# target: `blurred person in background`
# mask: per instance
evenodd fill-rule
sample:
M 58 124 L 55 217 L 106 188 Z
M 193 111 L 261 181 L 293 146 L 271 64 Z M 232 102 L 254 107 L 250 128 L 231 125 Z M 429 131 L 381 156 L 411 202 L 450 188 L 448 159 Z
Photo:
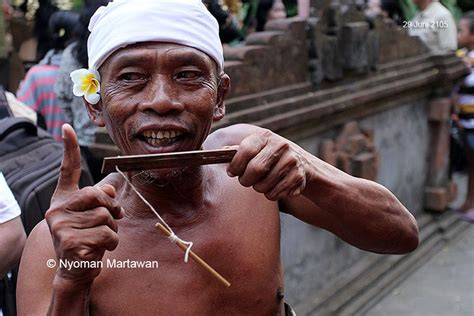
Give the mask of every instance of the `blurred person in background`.
M 82 99 L 73 95 L 73 83 L 70 76 L 72 71 L 82 68 L 88 68 L 87 40 L 90 33 L 88 27 L 90 19 L 97 9 L 101 6 L 105 5 L 111 1 L 106 0 L 84 1 L 84 6 L 80 14 L 79 21 L 75 29 L 72 43 L 66 47 L 63 53 L 57 80 L 54 88 L 64 112 L 66 121 L 72 125 L 76 131 L 81 151 L 86 160 L 94 180 L 96 182 L 100 181 L 103 177 L 101 173 L 101 160 L 95 157 L 92 153 L 89 148 L 95 141 L 96 126 L 90 120 Z
M 267 22 L 273 20 L 282 19 L 286 18 L 287 15 L 284 3 L 280 0 L 261 0 L 258 5 L 256 13 L 256 31 L 258 32 L 263 31 Z
M 218 0 L 203 0 L 203 2 L 206 6 L 209 11 L 214 17 L 217 21 L 219 25 L 219 35 L 220 39 L 223 44 L 227 44 L 236 41 L 242 41 L 243 37 L 239 27 L 237 18 L 233 15 L 227 10 L 221 6 Z
M 403 13 L 400 5 L 398 0 L 382 0 L 381 3 L 381 9 L 383 13 L 383 15 L 387 18 L 389 18 L 399 25 L 401 25 L 403 21 Z
M 51 0 L 39 0 L 39 5 L 38 9 L 35 14 L 35 19 L 34 32 L 37 38 L 37 53 L 36 60 L 40 60 L 43 59 L 47 52 L 51 50 L 53 46 L 54 41 L 52 37 L 52 34 L 49 29 L 49 22 L 50 18 L 53 14 L 59 10 L 56 6 L 51 3 Z
M 432 54 L 445 54 L 456 50 L 457 46 L 457 31 L 456 24 L 450 11 L 436 0 L 415 0 L 413 1 L 420 11 L 415 15 L 414 19 L 407 24 L 405 26 L 411 36 L 418 36 L 430 50 Z
M 40 114 L 44 118 L 45 124 L 38 124 L 51 134 L 55 140 L 61 141 L 61 127 L 66 121 L 61 104 L 54 90 L 55 84 L 58 78 L 60 65 L 63 51 L 72 38 L 73 31 L 79 20 L 79 13 L 71 11 L 57 11 L 51 15 L 48 28 L 52 41 L 51 43 L 52 47 L 46 54 L 39 64 L 34 66 L 28 71 L 17 92 L 17 98 Z
M 18 263 L 26 241 L 26 236 L 20 216 L 21 212 L 20 208 L 11 191 L 8 186 L 2 173 L 0 171 L 0 259 L 0 293 L 0 315 L 7 315 L 14 314 L 14 311 L 10 310 L 14 299 L 6 289 L 12 283 L 10 271 Z
M 458 115 L 457 123 L 460 130 L 464 145 L 465 152 L 468 164 L 468 183 L 467 196 L 464 204 L 459 210 L 463 219 L 474 222 L 474 11 L 470 11 L 462 17 L 459 27 L 458 40 L 460 49 L 458 52 L 458 56 L 462 57 L 467 66 L 472 71 L 464 80 L 460 86 L 456 100 Z

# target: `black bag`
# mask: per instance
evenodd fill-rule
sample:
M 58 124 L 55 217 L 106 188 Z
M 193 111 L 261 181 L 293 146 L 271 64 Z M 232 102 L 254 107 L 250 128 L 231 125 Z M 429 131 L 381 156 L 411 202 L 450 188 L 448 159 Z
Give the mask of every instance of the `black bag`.
M 37 223 L 43 219 L 46 211 L 49 207 L 51 198 L 56 186 L 63 154 L 63 145 L 57 142 L 45 131 L 37 127 L 28 120 L 20 118 L 5 118 L 0 120 L 0 170 L 3 174 L 22 211 L 21 217 L 27 236 Z M 93 185 L 93 180 L 84 162 L 79 187 Z
M 62 160 L 63 150 L 63 144 L 57 142 L 44 130 L 36 126 L 27 119 L 11 117 L 11 112 L 3 89 L 0 85 L 0 172 L 2 172 L 22 211 L 21 216 L 26 233 L 29 234 L 36 224 L 42 220 L 46 211 L 49 207 L 51 198 L 56 186 L 59 174 L 59 168 Z M 83 167 L 80 182 L 80 187 L 94 184 L 86 163 L 82 163 Z

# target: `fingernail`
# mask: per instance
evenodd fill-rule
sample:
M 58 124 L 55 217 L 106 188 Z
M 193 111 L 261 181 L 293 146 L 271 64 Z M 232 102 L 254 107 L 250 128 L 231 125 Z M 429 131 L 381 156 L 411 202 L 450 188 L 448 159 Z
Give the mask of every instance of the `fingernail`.
M 62 139 L 65 139 L 65 125 L 62 125 L 61 129 L 62 133 Z
M 229 177 L 234 177 L 234 173 L 233 175 L 228 169 L 227 172 L 227 173 Z
M 296 196 L 300 194 L 301 193 L 301 189 L 299 188 L 298 188 L 292 192 L 291 196 Z

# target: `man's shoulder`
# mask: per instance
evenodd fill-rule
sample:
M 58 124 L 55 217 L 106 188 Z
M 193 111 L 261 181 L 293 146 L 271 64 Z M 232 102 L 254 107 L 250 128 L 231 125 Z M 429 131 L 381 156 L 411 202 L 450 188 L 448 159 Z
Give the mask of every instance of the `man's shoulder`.
M 431 4 L 430 17 L 438 20 L 445 19 L 453 19 L 452 16 L 451 12 L 444 6 L 439 2 L 437 1 L 438 2 L 434 2 Z

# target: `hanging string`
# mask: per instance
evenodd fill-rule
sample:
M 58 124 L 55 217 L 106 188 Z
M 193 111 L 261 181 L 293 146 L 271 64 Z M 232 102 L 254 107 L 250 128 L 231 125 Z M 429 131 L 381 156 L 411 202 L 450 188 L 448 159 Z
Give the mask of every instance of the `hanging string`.
M 187 246 L 185 254 L 184 262 L 187 263 L 189 258 L 189 254 L 193 245 L 193 242 L 185 241 L 179 238 L 165 221 L 155 209 L 142 195 L 135 187 L 122 171 L 116 165 L 116 170 L 125 180 L 132 189 L 138 196 L 150 209 L 157 217 L 160 221 L 166 228 L 171 234 L 168 238 L 171 242 L 175 244 L 179 241 L 186 245 Z

